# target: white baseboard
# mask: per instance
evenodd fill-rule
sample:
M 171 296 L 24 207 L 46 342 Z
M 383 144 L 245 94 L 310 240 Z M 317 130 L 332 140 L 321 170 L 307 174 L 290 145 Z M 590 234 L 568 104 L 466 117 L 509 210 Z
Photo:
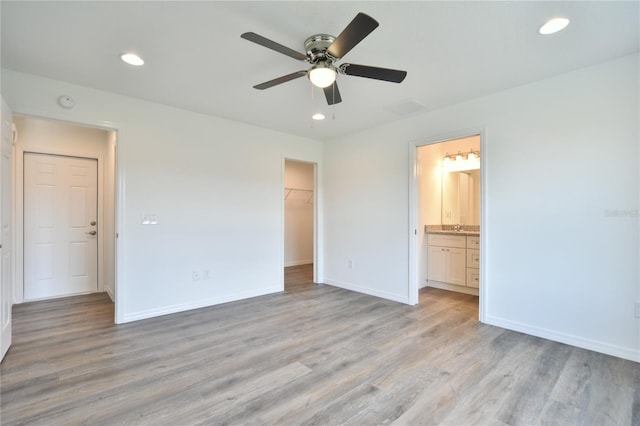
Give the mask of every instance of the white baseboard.
M 479 289 L 470 287 L 462 286 L 455 285 L 436 281 L 429 280 L 426 286 L 440 289 L 462 293 L 477 296 L 479 296 Z
M 360 293 L 369 295 L 406 304 L 409 304 L 408 294 L 402 296 L 391 293 L 386 292 L 364 287 L 359 286 L 352 284 L 330 279 L 325 279 L 324 282 L 326 284 Z
M 313 259 L 309 259 L 305 260 L 299 260 L 285 261 L 284 267 L 297 266 L 311 264 L 313 264 Z
M 105 292 L 106 292 L 113 303 L 115 303 L 115 296 L 112 288 L 107 286 L 107 287 L 104 288 Z
M 637 362 L 640 362 L 640 348 L 628 348 L 592 340 L 569 334 L 559 332 L 501 318 L 492 316 L 487 316 L 485 323 L 507 329 L 524 333 L 577 347 Z
M 124 313 L 122 323 L 126 323 L 175 313 L 212 306 L 220 304 L 264 295 L 283 291 L 282 287 L 278 286 L 251 290 L 243 292 L 224 295 L 212 298 L 199 300 L 182 304 L 172 305 L 156 309 L 131 313 Z

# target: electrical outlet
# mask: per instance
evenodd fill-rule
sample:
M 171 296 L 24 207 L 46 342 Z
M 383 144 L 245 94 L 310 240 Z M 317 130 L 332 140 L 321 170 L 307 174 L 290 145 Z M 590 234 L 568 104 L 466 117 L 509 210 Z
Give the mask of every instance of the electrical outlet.
M 195 281 L 199 281 L 201 277 L 200 272 L 201 271 L 197 271 L 195 269 L 192 273 L 192 280 Z
M 350 258 L 347 262 L 347 265 L 348 269 L 353 269 L 354 267 L 354 261 L 351 259 Z
M 636 318 L 640 318 L 640 301 L 636 301 L 634 305 L 634 315 Z
M 203 271 L 203 280 L 210 280 L 211 276 L 211 271 L 207 269 Z

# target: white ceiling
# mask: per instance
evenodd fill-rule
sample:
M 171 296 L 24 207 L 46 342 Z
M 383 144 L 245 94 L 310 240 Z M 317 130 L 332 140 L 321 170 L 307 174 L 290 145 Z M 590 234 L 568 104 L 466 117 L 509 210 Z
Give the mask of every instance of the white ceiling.
M 3 67 L 300 135 L 325 140 L 406 116 L 392 110 L 412 106 L 409 102 L 418 102 L 427 109 L 435 109 L 639 51 L 639 2 L 542 2 L 413 2 L 315 2 L 221 2 L 147 1 L 19 2 L 1 1 L 1 63 Z M 239 38 L 242 33 L 250 30 L 303 53 L 304 38 L 317 33 L 339 34 L 358 12 L 368 13 L 381 25 L 340 61 L 408 70 L 406 81 L 400 84 L 340 75 L 338 80 L 343 102 L 332 108 L 327 106 L 323 94 L 304 77 L 260 92 L 251 86 L 305 68 L 309 65 Z M 565 31 L 548 37 L 536 34 L 540 25 L 553 16 L 569 17 L 572 23 Z M 118 56 L 125 51 L 137 51 L 147 63 L 139 69 L 122 63 Z M 311 114 L 322 110 L 329 119 L 311 124 Z

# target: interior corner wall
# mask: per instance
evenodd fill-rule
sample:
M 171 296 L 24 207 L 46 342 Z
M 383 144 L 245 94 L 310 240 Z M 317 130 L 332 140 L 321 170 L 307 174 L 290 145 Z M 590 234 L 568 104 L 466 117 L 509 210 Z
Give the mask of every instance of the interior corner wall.
M 409 268 L 409 179 L 409 144 L 472 128 L 484 128 L 485 218 L 482 233 L 486 322 L 496 325 L 640 362 L 640 320 L 634 317 L 634 301 L 640 300 L 639 271 L 639 109 L 638 58 L 635 54 L 420 115 L 325 143 L 325 283 L 397 300 L 407 300 Z M 354 259 L 354 268 L 348 268 L 347 259 Z
M 116 322 L 125 322 L 281 291 L 283 287 L 283 250 L 282 158 L 293 158 L 318 164 L 318 174 L 322 177 L 323 145 L 318 141 L 76 85 L 2 69 L 2 95 L 15 112 L 117 130 L 117 173 L 118 184 L 117 245 Z M 61 109 L 55 101 L 61 94 L 72 96 L 77 102 L 73 109 Z M 158 225 L 142 225 L 142 216 L 156 215 Z M 209 280 L 193 280 L 193 271 L 199 271 L 201 279 L 205 270 L 209 271 Z M 322 215 L 317 220 L 322 231 Z
M 314 164 L 289 160 L 285 160 L 285 191 L 285 252 L 284 267 L 309 264 L 313 263 L 314 207 L 314 174 Z

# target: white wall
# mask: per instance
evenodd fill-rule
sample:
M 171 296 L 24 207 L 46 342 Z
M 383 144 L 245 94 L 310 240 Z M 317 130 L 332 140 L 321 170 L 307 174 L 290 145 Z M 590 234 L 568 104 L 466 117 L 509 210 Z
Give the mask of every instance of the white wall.
M 118 271 L 116 295 L 116 320 L 124 322 L 283 290 L 283 205 L 282 201 L 283 159 L 288 158 L 318 163 L 318 174 L 322 177 L 322 145 L 316 141 L 122 96 L 7 70 L 2 70 L 2 95 L 15 112 L 117 129 L 118 218 Z M 64 93 L 76 99 L 76 107 L 68 111 L 58 107 L 56 99 Z M 211 280 L 192 281 L 192 271 L 211 270 Z M 150 214 L 158 215 L 159 225 L 141 225 L 141 217 Z M 323 217 L 319 215 L 318 220 L 321 228 Z
M 409 191 L 409 145 L 466 129 L 485 128 L 483 159 L 486 213 L 483 223 L 483 282 L 486 292 L 486 322 L 634 360 L 640 360 L 640 320 L 634 317 L 633 302 L 640 300 L 639 275 L 639 148 L 638 54 L 615 60 L 414 117 L 332 141 L 325 146 L 325 282 L 397 300 L 408 301 Z M 356 259 L 355 268 L 347 269 L 347 258 Z
M 313 263 L 313 254 L 314 246 L 313 242 L 314 188 L 314 165 L 310 163 L 286 160 L 285 165 L 285 241 L 285 266 L 293 266 Z
M 100 243 L 98 247 L 98 289 L 106 291 L 113 297 L 113 280 L 115 240 L 113 229 L 114 206 L 113 201 L 113 162 L 109 153 L 109 145 L 111 137 L 109 131 L 57 121 L 14 115 L 14 122 L 18 133 L 15 158 L 17 207 L 16 257 L 17 261 L 15 298 L 16 302 L 23 302 L 23 251 L 22 216 L 24 152 L 31 152 L 96 158 L 98 162 L 99 181 L 98 204 L 98 233 Z

